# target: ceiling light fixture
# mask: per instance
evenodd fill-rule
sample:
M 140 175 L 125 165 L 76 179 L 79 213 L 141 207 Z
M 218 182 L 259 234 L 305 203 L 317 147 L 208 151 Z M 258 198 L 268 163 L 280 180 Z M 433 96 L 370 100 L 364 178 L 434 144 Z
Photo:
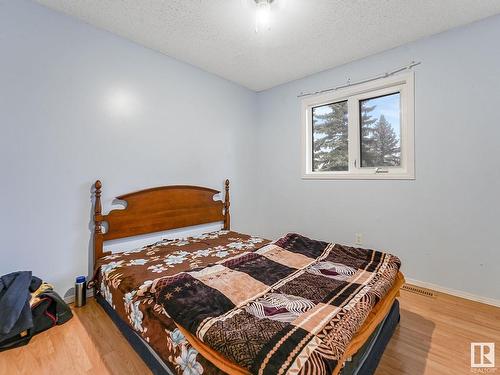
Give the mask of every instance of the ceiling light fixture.
M 271 4 L 274 0 L 255 0 L 256 6 L 256 18 L 255 31 L 258 32 L 268 30 L 270 29 L 271 13 Z

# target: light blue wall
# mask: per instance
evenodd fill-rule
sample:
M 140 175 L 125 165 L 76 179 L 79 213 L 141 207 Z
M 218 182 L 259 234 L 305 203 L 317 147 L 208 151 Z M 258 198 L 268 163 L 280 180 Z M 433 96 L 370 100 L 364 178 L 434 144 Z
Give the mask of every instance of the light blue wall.
M 364 245 L 390 251 L 401 257 L 407 277 L 500 300 L 500 116 L 499 112 L 500 88 L 500 16 L 457 29 L 259 93 L 258 162 L 257 174 L 261 219 L 254 221 L 252 230 L 272 238 L 289 231 L 301 232 L 307 235 L 341 243 L 353 243 L 356 231 L 364 234 Z M 307 181 L 301 179 L 300 106 L 296 95 L 302 91 L 312 91 L 345 83 L 348 76 L 354 81 L 376 75 L 414 60 L 423 62 L 415 69 L 416 85 L 415 107 L 416 181 Z
M 493 298 L 500 298 L 499 202 L 500 182 L 500 117 L 497 104 L 500 93 L 500 51 L 495 44 L 500 40 L 500 17 L 495 17 L 257 94 L 202 71 L 25 0 L 0 0 L 0 194 L 4 198 L 0 220 L 0 274 L 19 269 L 27 269 L 53 283 L 63 295 L 71 286 L 75 275 L 88 273 L 91 216 L 90 185 L 97 177 L 104 182 L 104 207 L 108 209 L 112 196 L 155 185 L 184 183 L 220 187 L 224 178 L 232 178 L 232 220 L 236 229 L 273 238 L 291 230 L 334 242 L 353 243 L 355 231 L 363 233 L 366 246 L 387 250 L 401 256 L 408 277 Z M 300 106 L 296 96 L 300 91 L 315 90 L 374 75 L 415 59 L 423 62 L 416 70 L 416 181 L 305 181 L 300 179 Z M 109 113 L 108 100 L 117 89 L 136 97 L 137 112 L 119 116 Z
M 193 184 L 221 188 L 226 177 L 232 179 L 233 225 L 236 229 L 245 230 L 242 223 L 250 221 L 247 199 L 252 165 L 248 155 L 253 152 L 256 94 L 232 83 L 51 10 L 25 0 L 0 0 L 0 190 L 2 212 L 0 220 L 0 274 L 26 268 L 50 282 L 63 294 L 71 287 L 76 275 L 87 274 L 88 267 L 91 213 L 90 187 L 97 177 L 103 181 L 103 202 L 106 210 L 113 196 L 142 188 L 166 184 Z M 108 107 L 116 89 L 134 96 L 137 103 L 135 114 L 110 114 Z

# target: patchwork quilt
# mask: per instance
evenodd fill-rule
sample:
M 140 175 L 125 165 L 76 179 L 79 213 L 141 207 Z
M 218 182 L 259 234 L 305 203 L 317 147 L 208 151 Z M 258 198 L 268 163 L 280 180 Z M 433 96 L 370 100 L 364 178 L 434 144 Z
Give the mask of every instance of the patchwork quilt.
M 180 326 L 227 359 L 254 374 L 331 374 L 341 359 L 349 343 L 376 303 L 385 296 L 394 283 L 400 267 L 400 260 L 392 254 L 312 240 L 297 234 L 288 235 L 255 251 L 242 253 L 212 265 L 188 270 L 158 280 L 155 286 L 157 303 L 161 304 L 169 316 Z

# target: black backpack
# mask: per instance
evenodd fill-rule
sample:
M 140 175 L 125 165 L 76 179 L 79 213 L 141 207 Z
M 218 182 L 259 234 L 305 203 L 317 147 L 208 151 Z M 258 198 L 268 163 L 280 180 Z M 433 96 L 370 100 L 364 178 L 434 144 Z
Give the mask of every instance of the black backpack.
M 30 341 L 33 336 L 54 326 L 62 324 L 71 319 L 73 315 L 70 308 L 58 294 L 52 290 L 47 290 L 38 296 L 39 299 L 31 308 L 33 319 L 33 327 L 15 336 L 0 342 L 0 352 L 6 350 L 25 345 Z

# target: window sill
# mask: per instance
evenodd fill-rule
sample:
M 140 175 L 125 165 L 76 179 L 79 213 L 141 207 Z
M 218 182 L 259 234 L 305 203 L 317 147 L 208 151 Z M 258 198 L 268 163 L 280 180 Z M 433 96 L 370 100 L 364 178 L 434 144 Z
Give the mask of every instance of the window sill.
M 391 174 L 373 173 L 328 173 L 322 172 L 324 173 L 307 173 L 302 175 L 302 179 L 307 180 L 415 180 L 415 175 L 411 173 L 395 173 Z

